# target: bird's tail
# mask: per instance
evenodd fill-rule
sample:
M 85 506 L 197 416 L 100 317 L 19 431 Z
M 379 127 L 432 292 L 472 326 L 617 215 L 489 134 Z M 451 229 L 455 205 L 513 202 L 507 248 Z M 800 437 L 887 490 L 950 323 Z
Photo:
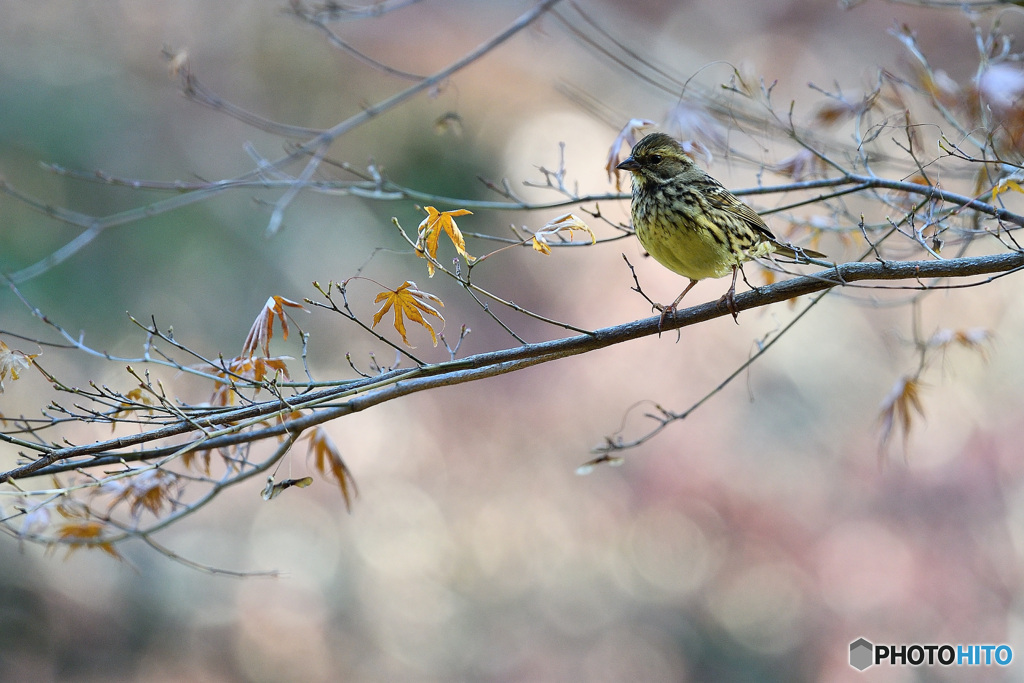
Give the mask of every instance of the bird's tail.
M 775 253 L 799 261 L 807 261 L 810 259 L 826 259 L 826 255 L 811 249 L 799 247 L 791 244 L 779 242 L 775 242 Z

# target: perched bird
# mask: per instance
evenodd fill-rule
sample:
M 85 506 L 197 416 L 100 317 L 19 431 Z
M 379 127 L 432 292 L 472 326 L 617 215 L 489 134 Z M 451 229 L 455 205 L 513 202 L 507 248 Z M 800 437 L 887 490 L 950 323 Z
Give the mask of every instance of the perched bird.
M 674 311 L 687 292 L 701 279 L 722 277 L 732 271 L 732 284 L 722 300 L 736 319 L 737 315 L 733 299 L 739 267 L 746 261 L 776 253 L 805 262 L 808 257 L 823 258 L 823 254 L 779 241 L 756 212 L 738 199 L 697 165 L 685 152 L 679 142 L 664 133 L 653 133 L 646 136 L 635 145 L 629 157 L 615 167 L 632 174 L 632 223 L 640 243 L 655 260 L 674 272 L 688 278 L 690 282 L 669 307 L 658 305 L 663 317 Z

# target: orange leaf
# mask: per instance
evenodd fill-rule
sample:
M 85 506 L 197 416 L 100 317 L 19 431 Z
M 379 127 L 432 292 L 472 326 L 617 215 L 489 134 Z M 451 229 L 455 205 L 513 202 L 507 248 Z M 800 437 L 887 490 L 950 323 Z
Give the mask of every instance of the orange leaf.
M 291 358 L 287 356 L 273 357 L 254 357 L 241 356 L 228 360 L 226 367 L 215 367 L 213 374 L 228 381 L 218 383 L 211 400 L 212 405 L 225 406 L 234 405 L 236 389 L 228 378 L 239 378 L 256 383 L 263 382 L 267 375 L 279 373 L 287 379 L 291 379 L 285 362 Z M 259 392 L 258 386 L 254 395 Z
M 102 540 L 106 524 L 96 520 L 87 520 L 66 523 L 57 530 L 57 538 L 69 546 L 68 556 L 79 547 L 93 547 L 101 549 L 117 559 L 122 559 L 120 555 L 111 542 Z
M 258 349 L 262 349 L 264 356 L 269 356 L 269 343 L 273 333 L 273 325 L 275 316 L 280 319 L 283 339 L 287 340 L 289 331 L 285 312 L 283 307 L 287 306 L 307 310 L 300 304 L 276 295 L 269 298 L 260 313 L 255 320 L 242 349 L 242 356 L 253 356 Z
M 962 104 L 964 100 L 964 93 L 959 84 L 944 70 L 937 69 L 933 72 L 923 69 L 916 69 L 920 84 L 924 90 L 940 103 L 949 108 Z
M 943 328 L 936 331 L 926 342 L 928 347 L 944 349 L 956 344 L 970 350 L 976 351 L 987 361 L 987 351 L 993 340 L 993 335 L 990 331 L 983 328 L 954 329 Z
M 878 98 L 878 91 L 863 94 L 861 101 L 853 101 L 841 95 L 834 96 L 825 101 L 818 109 L 814 116 L 816 123 L 825 126 L 830 126 L 851 119 L 872 109 L 875 105 Z
M 415 250 L 417 255 L 422 258 L 428 258 L 428 273 L 431 278 L 434 273 L 434 266 L 431 259 L 436 260 L 439 238 L 442 233 L 447 234 L 455 246 L 459 254 L 471 262 L 476 259 L 466 252 L 464 238 L 454 221 L 454 217 L 473 214 L 469 210 L 462 209 L 440 212 L 431 206 L 425 207 L 428 215 L 418 226 L 418 237 Z
M 387 290 L 379 293 L 375 299 L 375 303 L 383 302 L 382 307 L 374 314 L 372 327 L 376 326 L 388 311 L 394 309 L 394 326 L 401 336 L 405 344 L 412 347 L 406 336 L 404 318 L 423 326 L 429 331 L 434 346 L 438 345 L 435 331 L 431 323 L 424 319 L 422 313 L 435 316 L 444 324 L 444 318 L 428 301 L 434 302 L 443 307 L 443 302 L 437 297 L 431 294 L 417 290 L 415 282 L 407 281 L 395 290 Z
M 113 495 L 114 499 L 110 507 L 112 508 L 121 502 L 130 501 L 131 516 L 137 520 L 145 509 L 157 517 L 173 499 L 172 491 L 178 480 L 175 474 L 161 470 L 146 470 L 136 475 L 107 482 L 102 486 L 102 490 Z
M 119 409 L 113 414 L 111 424 L 111 430 L 114 431 L 117 426 L 117 418 L 123 417 L 131 413 L 133 409 L 137 409 L 141 405 L 152 406 L 154 403 L 153 398 L 140 386 L 128 392 L 125 396 L 126 401 L 122 401 Z M 151 415 L 153 410 L 147 410 L 146 413 Z
M 211 472 L 210 468 L 211 452 L 207 448 L 206 450 L 192 450 L 188 451 L 182 455 L 182 463 L 185 468 L 190 469 L 194 466 L 209 476 Z
M 309 451 L 314 457 L 314 466 L 326 476 L 331 476 L 337 481 L 347 509 L 350 513 L 353 499 L 358 495 L 358 490 L 351 473 L 344 462 L 338 449 L 322 427 L 316 427 L 310 432 L 309 441 Z
M 902 429 L 904 443 L 907 439 L 912 425 L 913 411 L 924 417 L 923 407 L 920 398 L 920 390 L 922 386 L 917 377 L 902 376 L 894 385 L 887 397 L 883 400 L 880 413 L 881 431 L 881 443 L 885 443 L 896 428 Z
M 1001 179 L 991 190 L 992 196 L 992 200 L 995 201 L 999 194 L 1012 190 L 1020 193 L 1024 193 L 1024 188 L 1023 190 L 1020 184 L 1020 179 L 1012 177 Z
M 826 169 L 825 162 L 817 155 L 806 149 L 801 149 L 791 156 L 780 161 L 770 168 L 775 172 L 789 177 L 798 182 L 812 176 L 821 176 Z

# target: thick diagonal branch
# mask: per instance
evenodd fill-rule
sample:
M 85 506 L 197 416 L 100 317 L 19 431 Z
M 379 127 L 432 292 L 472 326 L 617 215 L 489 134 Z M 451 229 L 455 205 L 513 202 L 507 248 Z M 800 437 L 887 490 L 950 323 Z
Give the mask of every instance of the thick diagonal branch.
M 113 462 L 147 460 L 187 449 L 187 443 L 148 447 L 170 438 L 195 434 L 197 425 L 220 432 L 211 437 L 208 433 L 195 440 L 195 448 L 208 449 L 258 441 L 297 432 L 414 393 L 505 374 L 536 365 L 657 334 L 672 329 L 687 327 L 729 314 L 725 304 L 711 302 L 678 311 L 676 315 L 663 321 L 657 316 L 597 330 L 593 333 L 484 353 L 458 360 L 395 371 L 376 377 L 296 395 L 283 400 L 269 400 L 233 410 L 213 412 L 153 430 L 79 446 L 56 449 L 31 462 L 0 475 L 0 482 Z M 849 263 L 749 291 L 735 297 L 735 308 L 740 311 L 756 308 L 816 292 L 864 281 L 905 281 L 910 288 L 930 289 L 926 280 L 1000 276 L 1024 269 L 1024 253 L 1011 253 L 944 260 L 894 262 Z M 246 420 L 255 425 L 262 417 L 305 409 L 312 412 L 281 424 L 244 431 L 230 428 Z M 980 283 L 970 282 L 952 286 L 973 286 Z

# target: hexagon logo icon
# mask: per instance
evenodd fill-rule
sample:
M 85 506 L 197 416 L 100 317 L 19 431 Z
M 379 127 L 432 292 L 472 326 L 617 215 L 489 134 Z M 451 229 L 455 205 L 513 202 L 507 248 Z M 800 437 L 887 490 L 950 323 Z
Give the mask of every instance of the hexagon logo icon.
M 849 662 L 851 666 L 862 672 L 873 664 L 873 645 L 863 637 L 853 641 L 850 645 L 850 657 Z

